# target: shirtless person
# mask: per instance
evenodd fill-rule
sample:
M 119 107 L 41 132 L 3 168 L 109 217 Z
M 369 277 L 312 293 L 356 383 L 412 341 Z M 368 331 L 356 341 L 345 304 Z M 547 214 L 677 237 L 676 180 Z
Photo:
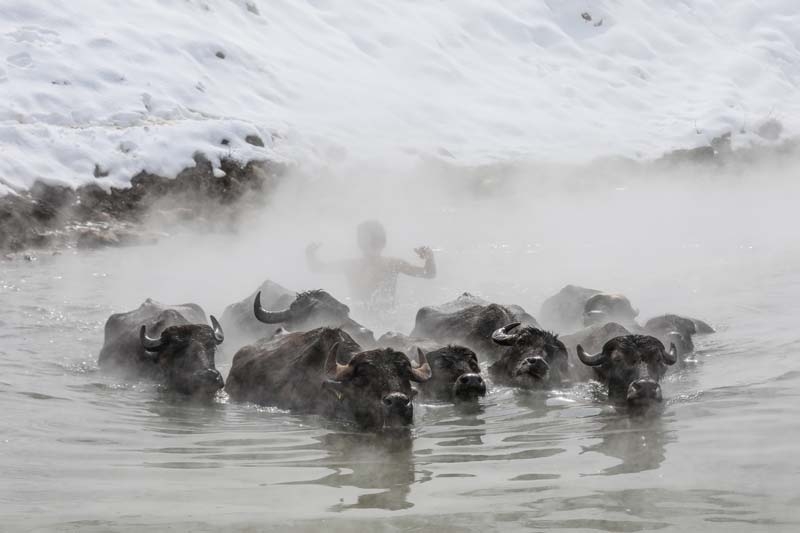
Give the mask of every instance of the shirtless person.
M 415 266 L 399 258 L 381 256 L 386 244 L 386 233 L 379 221 L 369 220 L 358 225 L 357 230 L 358 244 L 364 254 L 362 258 L 332 262 L 321 262 L 316 254 L 321 244 L 315 242 L 307 247 L 306 254 L 310 269 L 314 272 L 340 272 L 346 275 L 352 296 L 365 303 L 367 308 L 373 310 L 386 310 L 394 307 L 397 278 L 400 273 L 414 277 L 433 278 L 437 275 L 433 251 L 427 246 L 415 248 L 416 254 L 425 261 L 424 266 Z

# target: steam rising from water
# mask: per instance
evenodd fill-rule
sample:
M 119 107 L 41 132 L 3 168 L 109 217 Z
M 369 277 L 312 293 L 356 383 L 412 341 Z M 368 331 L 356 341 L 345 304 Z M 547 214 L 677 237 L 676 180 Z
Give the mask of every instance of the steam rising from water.
M 535 315 L 542 300 L 568 283 L 625 292 L 641 310 L 643 317 L 668 311 L 701 314 L 710 289 L 736 284 L 740 269 L 758 269 L 782 260 L 797 245 L 793 234 L 800 220 L 795 204 L 800 187 L 795 178 L 800 162 L 788 159 L 742 169 L 707 166 L 659 168 L 610 161 L 586 167 L 521 164 L 462 169 L 436 162 L 342 162 L 323 169 L 298 167 L 269 199 L 266 209 L 244 216 L 245 223 L 234 233 L 209 234 L 204 226 L 153 247 L 144 247 L 112 274 L 119 280 L 113 303 L 119 310 L 133 308 L 148 296 L 167 302 L 196 301 L 212 313 L 220 313 L 225 306 L 246 296 L 267 277 L 296 291 L 323 287 L 350 304 L 356 317 L 378 332 L 387 329 L 411 330 L 415 310 L 421 305 L 441 303 L 467 290 L 496 301 L 521 304 Z M 381 219 L 388 231 L 387 254 L 418 262 L 412 248 L 424 244 L 434 247 L 440 275 L 435 280 L 400 279 L 397 316 L 382 324 L 360 313 L 357 304 L 348 300 L 347 286 L 339 275 L 312 275 L 305 265 L 304 247 L 313 240 L 323 243 L 319 256 L 327 260 L 356 256 L 355 225 L 366 218 Z

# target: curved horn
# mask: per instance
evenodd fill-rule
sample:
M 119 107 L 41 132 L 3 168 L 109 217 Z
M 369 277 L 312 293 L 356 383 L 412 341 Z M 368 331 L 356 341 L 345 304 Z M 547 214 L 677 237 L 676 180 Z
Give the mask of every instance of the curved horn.
M 289 309 L 278 312 L 270 312 L 264 309 L 261 304 L 261 291 L 259 291 L 256 296 L 254 302 L 254 313 L 256 318 L 263 323 L 271 324 L 285 322 L 291 318 L 291 314 Z
M 671 366 L 677 362 L 678 358 L 677 349 L 674 343 L 670 343 L 669 351 L 664 354 L 663 359 L 666 364 Z
M 510 335 L 509 332 L 519 326 L 521 322 L 514 322 L 496 330 L 492 335 L 492 341 L 499 345 L 510 346 L 514 344 L 519 334 Z
M 156 339 L 151 338 L 147 336 L 146 331 L 146 325 L 142 325 L 140 329 L 140 341 L 145 350 L 150 351 L 160 351 L 163 347 L 162 343 L 160 338 Z
M 216 318 L 212 315 L 210 315 L 210 319 L 212 326 L 213 331 L 215 340 L 217 345 L 221 344 L 224 340 L 224 333 L 220 324 Z
M 589 366 L 598 366 L 606 362 L 608 358 L 606 354 L 602 351 L 595 355 L 591 355 L 586 352 L 580 344 L 576 348 L 577 354 L 581 362 Z
M 346 365 L 342 365 L 337 362 L 338 354 L 339 342 L 335 342 L 329 351 L 326 360 L 325 367 L 325 371 L 329 379 L 336 381 L 343 381 L 350 377 L 354 369 L 350 364 Z
M 412 366 L 411 372 L 412 376 L 410 380 L 422 383 L 428 381 L 432 376 L 432 371 L 424 352 L 419 347 L 417 348 L 418 358 L 418 365 L 416 368 Z

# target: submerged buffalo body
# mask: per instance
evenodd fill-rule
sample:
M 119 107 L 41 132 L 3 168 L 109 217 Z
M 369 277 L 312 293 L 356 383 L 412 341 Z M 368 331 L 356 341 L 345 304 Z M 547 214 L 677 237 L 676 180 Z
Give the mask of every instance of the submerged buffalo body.
M 555 295 L 549 298 L 543 303 L 540 316 L 544 324 L 562 331 L 573 332 L 583 327 L 610 322 L 616 322 L 626 326 L 633 324 L 638 313 L 625 295 L 608 293 L 593 289 L 572 285 L 568 285 Z
M 663 401 L 660 381 L 669 366 L 677 362 L 677 352 L 673 344 L 667 352 L 661 341 L 650 335 L 626 335 L 611 339 L 605 343 L 601 351 L 593 355 L 586 352 L 581 345 L 577 345 L 577 353 L 580 361 L 596 370 L 598 379 L 608 387 L 609 400 L 614 404 L 623 405 L 635 410 L 648 408 Z
M 377 341 L 378 347 L 391 348 L 405 353 L 411 358 L 415 358 L 417 354 L 417 347 L 428 353 L 443 347 L 442 343 L 429 339 L 408 336 L 398 332 L 391 331 L 383 334 Z
M 635 324 L 635 320 L 639 313 L 639 310 L 634 309 L 629 299 L 625 296 L 621 294 L 600 293 L 592 296 L 585 302 L 583 313 L 583 318 L 584 326 L 589 326 L 595 324 L 603 324 L 609 322 L 615 322 L 625 325 Z
M 713 328 L 703 321 L 672 314 L 668 314 L 649 319 L 645 324 L 644 328 L 648 333 L 653 335 L 660 339 L 665 345 L 669 343 L 675 344 L 679 357 L 694 352 L 694 347 L 693 337 L 698 334 L 705 334 L 714 332 Z
M 375 344 L 374 335 L 371 331 L 355 321 L 349 315 L 350 310 L 348 306 L 340 302 L 324 290 L 311 290 L 298 294 L 287 308 L 277 311 L 269 311 L 262 306 L 260 293 L 255 296 L 253 307 L 253 311 L 257 320 L 265 324 L 280 325 L 288 331 L 306 331 L 320 327 L 340 328 L 347 333 L 357 342 L 363 346 L 371 346 Z
M 568 354 L 564 343 L 559 340 L 557 335 L 532 326 L 519 327 L 520 323 L 512 323 L 495 331 L 492 336 L 492 340 L 504 349 L 498 360 L 489 367 L 489 374 L 497 383 L 525 388 L 539 388 L 559 385 L 569 377 Z
M 674 343 L 680 356 L 694 351 L 693 335 L 713 333 L 714 329 L 704 321 L 672 314 L 663 315 L 648 320 L 643 327 L 636 322 L 639 311 L 633 307 L 629 299 L 623 295 L 607 293 L 573 285 L 565 286 L 558 294 L 547 299 L 542 307 L 541 316 L 544 323 L 564 331 L 575 331 L 582 327 L 590 328 L 612 323 L 620 325 L 635 333 L 654 335 L 666 345 Z
M 298 293 L 291 292 L 277 284 L 267 280 L 250 297 L 227 307 L 223 315 L 224 324 L 234 323 L 236 339 L 241 343 L 248 344 L 265 337 L 270 337 L 280 330 L 289 331 L 306 331 L 320 327 L 342 328 L 364 347 L 374 345 L 374 337 L 372 332 L 358 323 L 349 316 L 350 310 L 348 306 L 340 302 L 324 290 L 314 290 Z
M 586 302 L 594 295 L 601 293 L 601 291 L 573 285 L 567 285 L 554 295 L 544 301 L 540 310 L 539 318 L 544 326 L 559 331 L 573 332 L 583 327 L 583 315 Z
M 215 352 L 224 337 L 221 327 L 215 318 L 211 317 L 212 326 L 206 325 L 205 314 L 199 306 L 192 304 L 169 306 L 148 299 L 138 309 L 125 313 L 114 314 L 106 321 L 104 344 L 99 355 L 98 364 L 102 369 L 123 374 L 128 377 L 133 377 L 154 379 L 181 393 L 198 396 L 211 396 L 224 386 L 223 379 L 215 367 Z
M 517 305 L 500 305 L 486 302 L 466 293 L 454 301 L 441 306 L 421 308 L 417 313 L 412 337 L 429 338 L 444 344 L 454 343 L 466 346 L 484 356 L 495 359 L 503 352 L 502 348 L 492 341 L 492 334 L 498 329 L 508 324 L 515 322 L 538 327 L 536 320 Z
M 431 378 L 431 369 L 422 353 L 416 368 L 404 354 L 390 348 L 365 351 L 342 329 L 325 327 L 302 333 L 290 333 L 271 340 L 266 339 L 240 349 L 234 357 L 225 390 L 235 401 L 247 401 L 353 421 L 363 428 L 376 429 L 386 426 L 405 426 L 412 423 L 413 414 L 411 381 L 424 382 Z
M 225 308 L 220 320 L 225 326 L 227 336 L 234 345 L 239 346 L 251 343 L 261 338 L 271 336 L 280 328 L 279 324 L 269 326 L 257 320 L 253 311 L 256 294 L 261 294 L 261 303 L 266 310 L 278 311 L 289 307 L 296 297 L 296 293 L 287 289 L 280 285 L 269 280 L 265 280 L 260 287 L 244 299 Z

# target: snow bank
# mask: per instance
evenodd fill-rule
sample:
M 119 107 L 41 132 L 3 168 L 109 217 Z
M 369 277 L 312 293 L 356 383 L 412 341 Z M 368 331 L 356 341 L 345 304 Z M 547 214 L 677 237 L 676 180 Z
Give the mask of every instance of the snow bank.
M 200 151 L 215 163 L 221 158 L 317 159 L 446 153 L 465 163 L 529 158 L 583 160 L 602 155 L 654 156 L 672 148 L 704 144 L 725 130 L 746 141 L 764 120 L 779 119 L 787 135 L 800 131 L 800 3 L 796 0 L 544 0 L 462 1 L 454 2 L 359 0 L 336 2 L 332 0 L 0 0 L 0 193 L 28 187 L 37 179 L 77 185 L 92 182 L 121 187 L 139 170 L 170 176 L 192 163 L 193 152 Z M 245 141 L 252 134 L 263 140 L 263 148 Z

